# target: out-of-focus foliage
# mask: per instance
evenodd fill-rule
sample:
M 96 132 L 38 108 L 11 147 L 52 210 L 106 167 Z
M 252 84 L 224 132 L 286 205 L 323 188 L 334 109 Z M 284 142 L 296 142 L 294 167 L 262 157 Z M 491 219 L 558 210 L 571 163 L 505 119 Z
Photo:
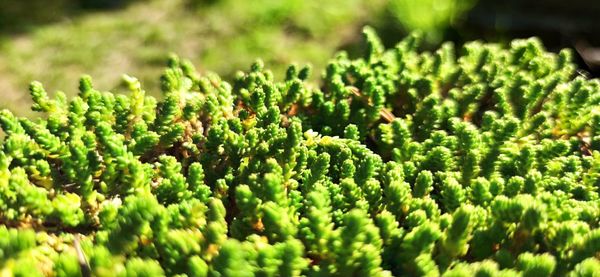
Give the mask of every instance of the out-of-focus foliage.
M 123 76 L 128 95 L 99 91 L 87 75 L 79 81 L 79 94 L 70 98 L 61 93 L 51 98 L 40 82 L 31 83 L 32 110 L 46 114 L 39 120 L 17 117 L 7 110 L 0 111 L 0 125 L 5 135 L 0 144 L 0 265 L 2 274 L 22 276 L 78 276 L 86 272 L 95 276 L 555 276 L 593 276 L 599 269 L 600 219 L 600 82 L 578 76 L 569 50 L 549 54 L 537 39 L 514 40 L 508 47 L 471 41 L 458 50 L 448 42 L 434 52 L 420 52 L 421 37 L 412 34 L 387 51 L 373 30 L 366 27 L 367 51 L 361 58 L 351 58 L 343 51 L 330 60 L 318 84 L 310 80 L 311 67 L 290 65 L 278 81 L 260 60 L 229 83 L 212 74 L 199 74 L 190 62 L 172 56 L 160 81 L 162 101 L 148 95 L 137 78 Z
M 438 43 L 443 37 L 443 33 L 454 24 L 461 20 L 463 15 L 471 9 L 477 2 L 477 0 L 390 0 L 388 6 L 390 11 L 394 18 L 401 27 L 408 31 L 420 30 L 424 33 L 426 39 L 433 43 Z
M 29 1 L 9 0 L 0 1 L 0 32 L 8 32 L 23 31 L 31 25 L 52 22 L 58 20 L 67 11 L 72 9 L 76 1 L 68 0 L 58 0 L 54 1 L 34 0 Z
M 21 89 L 32 79 L 39 79 L 45 83 L 51 94 L 66 83 L 76 83 L 76 76 L 87 73 L 97 76 L 96 83 L 101 87 L 114 88 L 119 82 L 120 72 L 127 72 L 138 77 L 150 88 L 159 88 L 155 77 L 159 74 L 169 52 L 174 52 L 193 61 L 203 73 L 209 69 L 231 80 L 236 71 L 260 57 L 277 72 L 283 72 L 289 63 L 314 61 L 315 68 L 320 71 L 325 65 L 325 61 L 340 47 L 359 41 L 356 34 L 364 23 L 377 19 L 379 14 L 383 12 L 385 0 L 366 1 L 362 0 L 350 0 L 341 5 L 337 1 L 295 0 L 271 1 L 267 0 L 247 1 L 237 1 L 148 0 L 134 2 L 122 9 L 107 11 L 89 11 L 63 12 L 49 5 L 59 5 L 53 2 L 44 7 L 31 4 L 33 14 L 51 11 L 55 15 L 69 20 L 58 20 L 55 24 L 39 25 L 28 32 L 11 37 L 0 37 L 0 90 L 7 96 L 0 101 L 0 106 L 24 107 L 14 112 L 24 114 L 29 103 L 25 92 Z M 27 1 L 20 1 L 11 5 L 27 7 Z M 25 13 L 20 20 L 29 20 Z
M 15 0 L 4 0 L 0 2 L 0 33 L 10 33 L 26 31 L 36 27 L 40 24 L 50 23 L 62 20 L 67 16 L 73 15 L 81 12 L 86 9 L 110 9 L 122 7 L 133 2 L 148 0 L 54 0 L 50 1 L 42 0 L 29 0 L 25 1 Z

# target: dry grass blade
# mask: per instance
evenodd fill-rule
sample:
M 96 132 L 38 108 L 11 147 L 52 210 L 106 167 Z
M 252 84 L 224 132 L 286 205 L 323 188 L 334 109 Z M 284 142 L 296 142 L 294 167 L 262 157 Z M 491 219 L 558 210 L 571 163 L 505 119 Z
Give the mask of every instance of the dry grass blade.
M 83 251 L 81 247 L 79 239 L 79 235 L 75 235 L 74 238 L 74 242 L 73 240 L 74 247 L 77 253 L 78 262 L 79 262 L 81 268 L 81 272 L 83 277 L 90 277 L 91 275 L 91 269 L 84 252 Z
M 361 93 L 359 89 L 355 87 L 351 86 L 348 87 L 352 94 L 365 103 L 372 106 L 372 102 L 370 98 Z M 381 118 L 383 118 L 387 123 L 391 122 L 396 118 L 394 114 L 386 108 L 382 108 L 379 113 L 380 113 Z

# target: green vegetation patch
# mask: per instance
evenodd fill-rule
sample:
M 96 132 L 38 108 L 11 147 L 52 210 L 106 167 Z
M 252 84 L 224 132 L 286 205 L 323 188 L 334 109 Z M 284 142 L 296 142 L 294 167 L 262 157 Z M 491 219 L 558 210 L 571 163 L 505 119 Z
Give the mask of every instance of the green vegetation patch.
M 84 73 L 93 76 L 98 87 L 117 89 L 122 72 L 138 77 L 152 95 L 159 97 L 158 91 L 160 86 L 156 76 L 160 75 L 170 52 L 176 53 L 198 65 L 199 72 L 214 71 L 227 80 L 232 80 L 236 71 L 252 63 L 255 59 L 260 58 L 277 73 L 283 73 L 291 62 L 313 62 L 314 67 L 322 70 L 327 59 L 334 54 L 337 48 L 359 39 L 356 35 L 368 18 L 378 18 L 377 14 L 382 10 L 384 0 L 351 0 L 342 5 L 334 1 L 304 0 L 264 0 L 244 1 L 230 0 L 208 1 L 180 0 L 139 0 L 122 9 L 107 11 L 87 11 L 68 16 L 68 20 L 57 21 L 53 24 L 38 26 L 23 34 L 4 36 L 0 33 L 0 88 L 4 97 L 0 102 L 0 108 L 15 107 L 13 111 L 18 115 L 32 115 L 26 111 L 31 104 L 24 89 L 31 80 L 41 80 L 51 93 L 62 88 L 70 98 L 76 88 L 77 79 Z M 18 5 L 9 1 L 5 6 L 21 6 L 34 5 L 26 1 Z M 42 12 L 44 8 L 31 9 Z M 58 8 L 45 7 L 51 11 Z
M 81 78 L 78 96 L 49 98 L 40 82 L 31 83 L 32 109 L 46 114 L 43 119 L 32 120 L 16 117 L 7 110 L 0 112 L 0 125 L 5 132 L 0 151 L 0 264 L 3 273 L 19 275 L 79 276 L 176 276 L 394 276 L 592 276 L 600 271 L 599 187 L 600 161 L 600 82 L 577 76 L 569 51 L 548 54 L 537 39 L 514 40 L 509 48 L 472 41 L 458 50 L 448 43 L 435 52 L 418 52 L 420 36 L 409 36 L 392 49 L 384 50 L 374 32 L 365 28 L 368 50 L 362 59 L 350 59 L 342 52 L 329 62 L 318 86 L 310 80 L 310 66 L 289 66 L 280 82 L 261 62 L 254 63 L 248 72 L 237 74 L 230 84 L 213 75 L 199 75 L 190 62 L 173 57 L 160 80 L 164 100 L 151 98 L 135 78 L 124 76 L 129 95 L 97 91 L 89 77 Z

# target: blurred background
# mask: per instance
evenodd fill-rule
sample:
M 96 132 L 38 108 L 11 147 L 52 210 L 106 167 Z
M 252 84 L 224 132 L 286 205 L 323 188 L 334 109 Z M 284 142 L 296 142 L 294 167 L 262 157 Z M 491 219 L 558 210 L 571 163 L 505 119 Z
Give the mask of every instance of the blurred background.
M 412 30 L 422 30 L 427 41 L 426 49 L 433 49 L 446 39 L 459 44 L 471 40 L 507 43 L 513 38 L 539 36 L 551 52 L 565 47 L 575 49 L 578 66 L 593 78 L 600 74 L 600 1 L 594 0 L 380 0 L 170 0 L 0 0 L 0 108 L 8 107 L 20 115 L 31 115 L 27 87 L 32 80 L 42 81 L 49 92 L 61 90 L 70 95 L 77 93 L 78 78 L 83 74 L 90 74 L 94 79 L 95 86 L 102 90 L 119 90 L 121 75 L 125 73 L 139 78 L 148 92 L 157 95 L 159 78 L 169 53 L 174 53 L 193 62 L 201 72 L 213 71 L 228 79 L 238 70 L 246 70 L 253 61 L 260 57 L 280 77 L 289 63 L 311 63 L 318 73 L 335 51 L 344 50 L 355 56 L 360 55 L 363 45 L 361 30 L 364 25 L 376 27 L 386 46 L 392 46 Z

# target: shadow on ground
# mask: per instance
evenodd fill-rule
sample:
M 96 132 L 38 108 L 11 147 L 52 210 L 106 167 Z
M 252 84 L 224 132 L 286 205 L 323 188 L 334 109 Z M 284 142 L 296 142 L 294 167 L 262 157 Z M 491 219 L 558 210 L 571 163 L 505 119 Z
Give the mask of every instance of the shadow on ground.
M 135 1 L 144 1 L 142 0 L 41 0 L 30 0 L 26 1 L 16 0 L 4 0 L 0 2 L 0 36 L 5 35 L 17 34 L 29 31 L 39 26 L 64 20 L 68 20 L 74 17 L 98 10 L 114 10 L 122 8 Z

